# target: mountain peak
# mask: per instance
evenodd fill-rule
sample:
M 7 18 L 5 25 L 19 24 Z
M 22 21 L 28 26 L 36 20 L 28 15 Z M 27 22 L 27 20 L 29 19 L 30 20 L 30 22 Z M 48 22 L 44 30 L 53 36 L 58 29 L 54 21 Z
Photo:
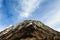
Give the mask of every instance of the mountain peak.
M 32 20 L 25 20 L 25 21 L 18 24 L 14 26 L 12 26 L 8 28 L 1 32 L 0 33 L 0 40 L 60 40 L 60 32 L 58 32 L 52 29 L 41 22 L 40 21 Z

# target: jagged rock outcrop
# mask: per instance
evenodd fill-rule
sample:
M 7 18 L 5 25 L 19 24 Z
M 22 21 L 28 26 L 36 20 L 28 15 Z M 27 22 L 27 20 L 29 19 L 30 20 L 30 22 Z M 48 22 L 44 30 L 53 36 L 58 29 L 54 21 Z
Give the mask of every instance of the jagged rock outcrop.
M 58 32 L 50 28 L 39 21 L 31 20 L 27 20 L 14 26 L 11 26 L 11 27 L 4 30 L 5 31 L 0 32 L 0 40 L 60 40 L 60 32 Z

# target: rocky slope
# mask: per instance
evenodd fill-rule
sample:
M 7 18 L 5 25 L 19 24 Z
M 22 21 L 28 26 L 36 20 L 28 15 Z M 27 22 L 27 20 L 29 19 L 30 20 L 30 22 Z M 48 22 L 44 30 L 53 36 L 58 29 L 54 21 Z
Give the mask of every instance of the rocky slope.
M 0 32 L 0 40 L 60 40 L 60 32 L 58 32 L 50 28 L 39 21 L 31 20 L 25 20 L 25 21 L 14 26 L 11 26 L 11 27 L 4 30 L 5 31 Z

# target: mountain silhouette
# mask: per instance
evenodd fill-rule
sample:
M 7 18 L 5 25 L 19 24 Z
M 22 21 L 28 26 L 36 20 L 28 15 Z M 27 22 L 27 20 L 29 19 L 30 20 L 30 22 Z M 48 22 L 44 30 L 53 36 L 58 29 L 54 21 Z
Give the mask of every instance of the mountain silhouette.
M 58 32 L 54 30 L 48 26 L 47 26 L 41 22 L 40 21 L 32 20 L 24 20 L 26 21 L 16 24 L 18 25 L 12 26 L 6 29 L 1 32 L 0 33 L 0 40 L 60 40 L 60 32 Z

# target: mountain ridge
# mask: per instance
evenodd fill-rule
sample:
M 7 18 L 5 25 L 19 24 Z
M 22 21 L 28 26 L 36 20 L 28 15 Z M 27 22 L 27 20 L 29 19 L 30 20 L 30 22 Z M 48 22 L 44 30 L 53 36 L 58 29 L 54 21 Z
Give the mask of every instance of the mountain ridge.
M 60 32 L 58 32 L 52 29 L 41 22 L 40 21 L 32 20 L 25 20 L 25 21 L 18 24 L 14 26 L 11 26 L 11 27 L 4 30 L 5 31 L 0 32 L 0 40 L 60 40 Z

